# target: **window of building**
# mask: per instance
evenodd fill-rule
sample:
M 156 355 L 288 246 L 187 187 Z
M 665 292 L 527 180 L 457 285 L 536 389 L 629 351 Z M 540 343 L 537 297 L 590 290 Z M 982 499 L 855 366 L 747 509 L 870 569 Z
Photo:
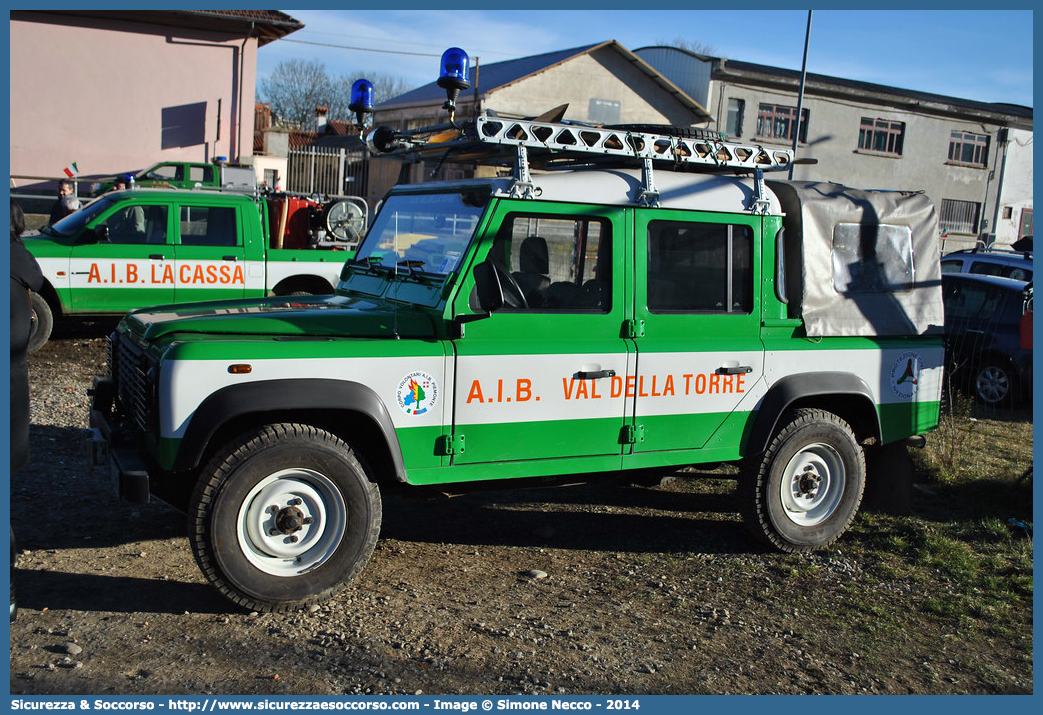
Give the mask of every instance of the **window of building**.
M 752 309 L 752 232 L 750 226 L 666 221 L 651 221 L 648 227 L 648 248 L 647 307 L 651 313 L 749 313 Z
M 905 123 L 878 118 L 862 117 L 860 127 L 858 149 L 902 156 L 903 150 Z
M 588 106 L 588 117 L 589 121 L 599 124 L 618 124 L 621 120 L 621 102 L 617 100 L 590 98 Z
M 1033 209 L 1023 209 L 1022 213 L 1021 224 L 1019 228 L 1019 237 L 1032 236 L 1033 234 Z
M 728 111 L 726 120 L 725 131 L 726 136 L 733 138 L 738 138 L 742 136 L 742 126 L 744 117 L 745 105 L 745 101 L 741 99 L 730 98 L 728 104 Z
M 988 159 L 989 136 L 959 131 L 952 131 L 950 141 L 948 157 L 949 161 L 976 166 L 986 167 Z
M 945 233 L 970 234 L 977 234 L 980 211 L 980 203 L 957 200 L 942 199 L 939 222 L 941 231 Z
M 760 138 L 774 139 L 792 142 L 796 126 L 797 113 L 795 107 L 770 104 L 760 104 L 758 110 L 756 136 Z M 802 109 L 800 127 L 800 142 L 807 143 L 807 129 L 809 118 L 809 109 Z
M 498 234 L 489 258 L 502 264 L 525 297 L 528 310 L 571 312 L 608 312 L 610 308 L 611 264 L 610 224 L 603 219 L 580 217 L 559 217 L 513 214 L 506 219 Z

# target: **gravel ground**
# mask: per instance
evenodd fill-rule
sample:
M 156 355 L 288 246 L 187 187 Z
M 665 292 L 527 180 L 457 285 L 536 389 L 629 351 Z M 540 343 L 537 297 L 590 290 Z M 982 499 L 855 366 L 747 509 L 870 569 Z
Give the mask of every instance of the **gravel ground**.
M 12 521 L 20 551 L 15 579 L 22 609 L 11 629 L 11 693 L 16 694 L 473 694 L 832 693 L 1032 693 L 1031 613 L 1022 634 L 1002 639 L 981 635 L 965 639 L 950 625 L 915 608 L 922 595 L 901 579 L 875 583 L 865 596 L 866 620 L 881 626 L 854 628 L 849 588 L 873 568 L 871 556 L 846 554 L 845 538 L 833 551 L 800 557 L 766 553 L 747 536 L 738 518 L 727 473 L 696 481 L 682 475 L 654 488 L 622 484 L 482 493 L 432 501 L 385 495 L 382 535 L 372 561 L 357 580 L 330 602 L 303 612 L 279 615 L 240 612 L 203 581 L 188 548 L 185 517 L 160 504 L 131 505 L 115 501 L 101 472 L 87 472 L 82 457 L 89 379 L 104 370 L 104 333 L 112 325 L 101 322 L 67 327 L 31 360 L 33 465 L 12 479 Z

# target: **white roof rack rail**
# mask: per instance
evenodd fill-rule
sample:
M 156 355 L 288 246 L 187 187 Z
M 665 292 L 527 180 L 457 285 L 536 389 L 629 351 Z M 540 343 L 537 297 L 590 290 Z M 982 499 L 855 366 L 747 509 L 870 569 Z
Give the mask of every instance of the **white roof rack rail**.
M 671 170 L 705 172 L 753 173 L 761 183 L 761 173 L 789 168 L 793 162 L 793 152 L 787 149 L 723 140 L 716 132 L 693 128 L 664 128 L 663 133 L 644 130 L 657 127 L 646 125 L 603 127 L 584 124 L 481 116 L 460 125 L 447 124 L 402 131 L 381 127 L 368 134 L 367 143 L 374 156 L 398 156 L 407 162 L 433 159 L 486 164 L 513 166 L 515 183 L 511 193 L 528 198 L 532 198 L 534 186 L 529 170 L 530 165 L 546 169 L 628 164 L 642 167 L 644 186 L 639 199 L 642 204 L 657 205 L 658 197 L 653 176 L 653 166 Z

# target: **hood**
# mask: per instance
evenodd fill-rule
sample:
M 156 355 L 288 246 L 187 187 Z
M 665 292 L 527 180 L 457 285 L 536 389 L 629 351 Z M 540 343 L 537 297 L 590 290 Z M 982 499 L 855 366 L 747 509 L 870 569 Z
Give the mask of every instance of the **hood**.
M 160 306 L 131 311 L 123 320 L 122 324 L 148 341 L 154 341 L 166 335 L 191 333 L 215 336 L 291 336 L 357 338 L 431 338 L 436 334 L 431 315 L 410 306 L 377 299 L 362 299 L 337 295 L 322 296 L 288 296 L 259 299 L 214 301 Z

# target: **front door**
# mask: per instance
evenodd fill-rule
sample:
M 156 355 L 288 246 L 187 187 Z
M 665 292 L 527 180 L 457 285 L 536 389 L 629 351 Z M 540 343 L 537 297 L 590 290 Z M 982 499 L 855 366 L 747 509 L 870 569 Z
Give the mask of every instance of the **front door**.
M 453 464 L 532 461 L 621 454 L 620 434 L 627 405 L 624 386 L 632 357 L 620 332 L 626 312 L 627 274 L 613 268 L 625 263 L 625 213 L 578 205 L 549 206 L 543 203 L 533 212 L 533 202 L 505 201 L 498 206 L 477 257 L 498 264 L 508 304 L 488 317 L 465 324 L 465 336 L 455 341 L 456 367 L 454 406 L 454 435 L 466 449 L 453 455 Z M 456 314 L 475 313 L 475 295 L 459 295 Z M 547 473 L 556 473 L 548 460 Z
M 638 330 L 636 380 L 632 388 L 635 399 L 633 452 L 637 453 L 700 449 L 716 443 L 739 445 L 745 420 L 727 421 L 733 412 L 752 409 L 756 401 L 750 393 L 763 374 L 763 350 L 760 338 L 757 240 L 761 218 L 742 215 L 638 210 L 634 230 L 636 269 L 635 312 Z M 736 434 L 716 434 L 734 428 Z
M 107 228 L 107 241 L 75 245 L 70 252 L 70 290 L 72 311 L 82 313 L 126 312 L 132 309 L 173 302 L 174 284 L 164 280 L 164 276 L 174 265 L 173 247 L 169 240 L 169 207 L 164 204 L 151 205 L 137 202 L 117 204 L 114 210 L 99 217 L 98 221 L 89 226 L 97 232 L 103 226 Z

